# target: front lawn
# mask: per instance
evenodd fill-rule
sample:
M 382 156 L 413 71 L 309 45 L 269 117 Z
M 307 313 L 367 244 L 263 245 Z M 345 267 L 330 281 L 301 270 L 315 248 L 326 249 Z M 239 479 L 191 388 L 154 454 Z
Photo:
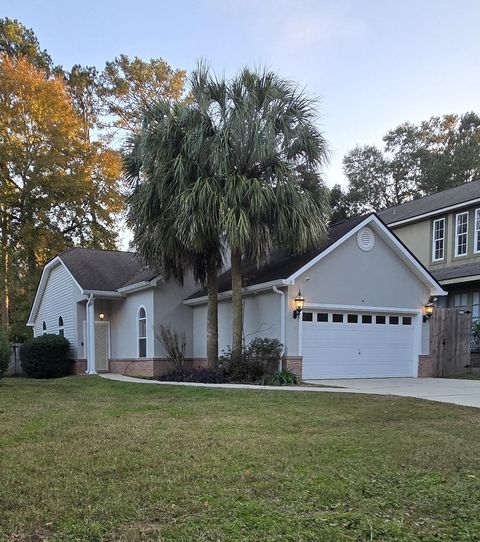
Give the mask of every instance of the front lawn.
M 408 399 L 361 395 L 273 391 L 219 390 L 119 383 L 95 377 L 74 377 L 51 381 L 7 379 L 0 382 L 0 541 L 92 542 L 97 541 L 369 541 L 477 541 L 480 533 L 480 410 Z

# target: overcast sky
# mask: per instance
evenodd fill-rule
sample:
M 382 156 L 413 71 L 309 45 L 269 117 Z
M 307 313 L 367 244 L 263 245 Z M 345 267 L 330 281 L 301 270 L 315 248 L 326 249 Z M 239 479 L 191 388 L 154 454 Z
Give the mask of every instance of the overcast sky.
M 342 156 L 356 144 L 379 143 L 387 130 L 406 120 L 416 122 L 434 115 L 480 110 L 480 0 L 212 0 L 95 0 L 0 0 L 0 15 L 16 18 L 35 31 L 43 47 L 49 51 L 55 62 L 68 68 L 75 63 L 102 67 L 106 61 L 121 53 L 144 58 L 162 57 L 175 68 L 192 69 L 199 58 L 207 59 L 218 74 L 232 75 L 243 65 L 271 67 L 283 76 L 299 82 L 312 95 L 322 97 L 319 120 L 332 151 L 331 163 L 324 173 L 328 184 L 345 183 L 342 168 Z

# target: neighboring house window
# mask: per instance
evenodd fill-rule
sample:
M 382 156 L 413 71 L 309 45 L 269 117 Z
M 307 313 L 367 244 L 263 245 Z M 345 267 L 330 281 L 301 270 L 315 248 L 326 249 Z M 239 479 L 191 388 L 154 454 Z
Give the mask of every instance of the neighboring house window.
M 474 292 L 472 296 L 472 320 L 474 324 L 480 320 L 480 293 L 478 292 Z
M 464 212 L 456 215 L 456 225 L 455 248 L 455 256 L 461 256 L 467 254 L 468 240 L 468 212 Z
M 145 358 L 147 354 L 147 339 L 146 335 L 147 327 L 147 321 L 146 312 L 144 307 L 140 307 L 138 311 L 138 358 Z
M 441 218 L 433 221 L 432 251 L 432 261 L 438 261 L 444 259 L 445 230 L 445 218 Z
M 465 311 L 468 307 L 468 293 L 458 293 L 453 296 L 453 307 L 456 308 L 465 309 Z
M 480 252 L 480 209 L 476 209 L 475 212 L 475 232 L 474 245 L 474 249 L 475 253 Z
M 63 337 L 64 337 L 64 322 L 62 316 L 60 316 L 58 320 L 58 334 Z
M 45 335 L 47 332 L 47 328 L 46 323 L 47 322 L 43 321 L 42 326 L 43 335 Z

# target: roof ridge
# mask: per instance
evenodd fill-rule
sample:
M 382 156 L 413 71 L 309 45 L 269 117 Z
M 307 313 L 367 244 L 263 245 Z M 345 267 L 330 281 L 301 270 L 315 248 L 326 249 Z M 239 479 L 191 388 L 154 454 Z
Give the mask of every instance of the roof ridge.
M 139 254 L 137 252 L 129 251 L 118 250 L 108 249 L 104 249 L 85 247 L 74 246 L 67 249 L 59 253 L 58 256 L 60 256 L 63 254 L 76 250 L 84 250 L 92 252 L 96 251 L 97 252 L 103 252 L 103 253 L 107 252 L 124 254 L 128 254 L 136 256 Z

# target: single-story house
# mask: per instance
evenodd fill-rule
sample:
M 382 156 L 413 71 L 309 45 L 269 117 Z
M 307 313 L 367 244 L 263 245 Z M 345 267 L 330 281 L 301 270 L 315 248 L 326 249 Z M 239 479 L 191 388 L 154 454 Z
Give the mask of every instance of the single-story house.
M 375 214 L 344 221 L 331 227 L 325 245 L 311 253 L 293 256 L 281 250 L 274 251 L 264 265 L 244 265 L 244 331 L 246 342 L 257 336 L 278 338 L 284 346 L 283 364 L 305 379 L 421 376 L 423 366 L 429 362 L 429 326 L 423 317 L 423 310 L 430 298 L 445 295 L 444 291 L 428 271 Z M 70 341 L 77 374 L 104 371 L 153 376 L 167 370 L 168 362 L 154 331 L 161 323 L 186 334 L 188 363 L 193 366 L 204 366 L 206 359 L 207 300 L 205 290 L 188 277 L 182 287 L 173 282 L 165 282 L 156 272 L 143 266 L 133 253 L 73 248 L 60 254 L 45 265 L 28 321 L 36 336 L 45 333 L 61 333 Z M 228 271 L 219 277 L 219 350 L 225 350 L 231 341 L 231 303 L 230 276 Z M 305 301 L 301 315 L 294 314 L 294 302 L 300 290 Z

